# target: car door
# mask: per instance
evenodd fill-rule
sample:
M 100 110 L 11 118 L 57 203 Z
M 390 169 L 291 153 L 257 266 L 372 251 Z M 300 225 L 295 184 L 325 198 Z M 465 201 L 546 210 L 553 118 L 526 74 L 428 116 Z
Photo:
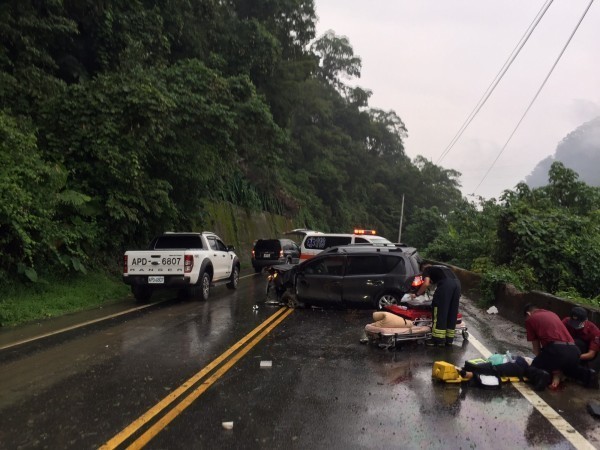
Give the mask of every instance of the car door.
M 284 252 L 284 256 L 291 261 L 292 264 L 299 264 L 299 258 L 300 250 L 297 244 L 291 240 L 282 240 L 282 247 Z
M 297 265 L 300 261 L 300 247 L 293 241 L 291 241 L 290 244 L 292 259 L 292 263 Z
M 318 257 L 306 263 L 298 272 L 296 278 L 296 294 L 300 300 L 313 304 L 321 302 L 336 303 L 341 303 L 342 299 L 342 282 L 346 256 L 344 255 L 328 255 L 326 256 Z
M 217 281 L 225 278 L 229 275 L 230 269 L 229 253 L 224 243 L 214 236 L 207 236 L 211 252 L 210 252 L 209 256 L 213 264 L 214 275 L 213 276 L 213 280 Z
M 342 292 L 343 302 L 348 303 L 371 303 L 376 296 L 385 289 L 384 269 L 379 254 L 371 254 L 369 255 L 348 255 L 345 275 L 343 281 Z

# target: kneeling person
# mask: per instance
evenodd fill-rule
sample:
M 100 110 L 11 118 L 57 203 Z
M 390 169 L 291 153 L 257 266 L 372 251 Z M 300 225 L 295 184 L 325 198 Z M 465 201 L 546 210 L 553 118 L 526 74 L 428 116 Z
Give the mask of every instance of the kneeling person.
M 587 310 L 581 307 L 577 306 L 572 308 L 570 316 L 563 319 L 563 322 L 581 352 L 580 359 L 581 364 L 597 371 L 600 369 L 600 356 L 598 355 L 600 351 L 600 329 L 592 322 L 588 320 Z

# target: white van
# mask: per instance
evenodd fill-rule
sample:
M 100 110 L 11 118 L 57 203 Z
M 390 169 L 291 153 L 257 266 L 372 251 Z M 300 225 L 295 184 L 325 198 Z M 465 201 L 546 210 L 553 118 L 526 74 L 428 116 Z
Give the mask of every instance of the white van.
M 303 261 L 311 258 L 326 249 L 331 247 L 343 245 L 364 243 L 381 244 L 392 244 L 389 240 L 381 236 L 377 236 L 374 230 L 355 229 L 353 234 L 348 234 L 326 233 L 315 231 L 304 231 L 305 235 L 301 242 L 300 251 L 300 260 Z

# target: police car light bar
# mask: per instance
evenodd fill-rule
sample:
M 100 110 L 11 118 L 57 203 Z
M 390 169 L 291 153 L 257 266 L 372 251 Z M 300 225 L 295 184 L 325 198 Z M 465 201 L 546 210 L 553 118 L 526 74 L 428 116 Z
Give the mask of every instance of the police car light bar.
M 357 229 L 354 229 L 354 234 L 361 235 L 368 234 L 372 235 L 376 235 L 377 234 L 376 230 Z

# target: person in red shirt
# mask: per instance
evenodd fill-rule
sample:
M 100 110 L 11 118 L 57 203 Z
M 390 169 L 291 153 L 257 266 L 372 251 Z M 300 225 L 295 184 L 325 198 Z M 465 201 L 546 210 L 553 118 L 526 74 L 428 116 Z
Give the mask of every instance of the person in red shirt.
M 593 323 L 588 320 L 587 310 L 582 307 L 577 306 L 572 308 L 570 316 L 563 318 L 563 322 L 570 334 L 573 338 L 575 343 L 579 348 L 581 352 L 580 359 L 580 363 L 597 371 L 600 369 L 600 356 L 597 355 L 600 353 L 600 329 Z
M 585 387 L 598 388 L 598 381 L 595 370 L 583 367 L 579 363 L 581 353 L 574 340 L 561 320 L 554 312 L 538 308 L 531 304 L 527 304 L 524 309 L 527 340 L 531 342 L 535 357 L 532 362 L 532 366 L 550 373 L 560 372 L 582 383 Z

